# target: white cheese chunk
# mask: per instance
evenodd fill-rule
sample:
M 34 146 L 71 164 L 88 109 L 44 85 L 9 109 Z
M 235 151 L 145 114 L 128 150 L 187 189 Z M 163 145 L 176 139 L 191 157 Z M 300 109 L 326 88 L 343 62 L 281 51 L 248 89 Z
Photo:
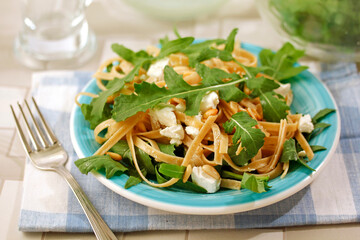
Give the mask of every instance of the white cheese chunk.
M 306 157 L 307 156 L 305 151 L 303 150 L 299 152 L 298 151 L 298 156 L 301 157 Z
M 147 75 L 151 77 L 158 78 L 160 78 L 162 76 L 165 66 L 168 65 L 169 61 L 169 58 L 163 58 L 153 63 L 149 68 L 147 72 Z
M 174 108 L 169 106 L 170 107 L 157 108 L 151 109 L 149 112 L 149 113 L 154 120 L 158 121 L 163 125 L 169 127 L 177 125 L 177 120 L 174 112 Z
M 192 136 L 195 137 L 199 134 L 199 129 L 195 128 L 197 127 L 190 126 L 186 126 L 185 130 L 187 134 Z
M 176 110 L 181 112 L 185 112 L 186 108 L 186 104 L 185 104 L 181 102 L 179 103 L 175 106 L 175 108 Z
M 314 126 L 312 122 L 311 117 L 309 114 L 305 114 L 307 115 L 302 116 L 299 121 L 299 128 L 300 132 L 304 132 L 309 133 L 313 131 L 314 130 Z
M 216 179 L 206 173 L 202 168 L 203 167 L 193 167 L 191 175 L 192 179 L 193 182 L 207 190 L 208 193 L 213 193 L 219 190 L 220 186 L 221 179 Z
M 177 146 L 181 144 L 183 139 L 184 139 L 184 130 L 182 126 L 183 125 L 178 124 L 178 125 L 167 127 L 161 130 L 160 129 L 160 134 L 163 136 L 170 138 L 171 138 L 170 143 L 173 144 L 177 145 Z
M 207 110 L 212 109 L 216 109 L 218 104 L 219 104 L 219 97 L 217 93 L 212 91 L 213 92 L 208 92 L 202 99 L 200 105 L 200 109 L 201 113 L 205 113 Z
M 274 92 L 283 96 L 284 97 L 290 92 L 291 88 L 291 84 L 289 83 L 285 84 L 280 84 L 280 87 L 276 89 L 274 89 Z

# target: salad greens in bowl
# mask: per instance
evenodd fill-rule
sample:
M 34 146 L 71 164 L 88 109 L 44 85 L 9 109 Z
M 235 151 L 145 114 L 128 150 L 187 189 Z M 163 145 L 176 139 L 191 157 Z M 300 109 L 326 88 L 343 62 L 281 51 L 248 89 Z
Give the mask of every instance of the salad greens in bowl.
M 290 196 L 303 188 L 313 180 L 323 168 L 334 151 L 339 138 L 340 124 L 335 102 L 324 85 L 296 61 L 304 54 L 288 43 L 276 52 L 246 43 L 239 44 L 235 39 L 238 29 L 234 29 L 226 39 L 196 40 L 192 37 L 182 37 L 176 31 L 177 39 L 171 40 L 166 37 L 159 40 L 160 48 L 153 46 L 137 52 L 116 43 L 111 48 L 119 57 L 106 60 L 98 69 L 93 78 L 77 97 L 70 121 L 72 142 L 79 157 L 75 164 L 83 174 L 91 172 L 103 184 L 126 198 L 148 206 L 174 212 L 194 214 L 221 214 L 245 211 L 269 205 Z
M 357 0 L 256 0 L 260 13 L 264 20 L 268 21 L 286 40 L 292 42 L 296 47 L 305 49 L 307 54 L 311 56 L 322 60 L 341 61 L 360 61 L 360 2 Z

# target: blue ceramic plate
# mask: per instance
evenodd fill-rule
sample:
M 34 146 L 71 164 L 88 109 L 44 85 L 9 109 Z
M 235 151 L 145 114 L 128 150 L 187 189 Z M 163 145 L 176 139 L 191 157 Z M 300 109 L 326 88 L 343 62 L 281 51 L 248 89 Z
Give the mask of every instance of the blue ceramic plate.
M 302 189 L 310 183 L 322 170 L 334 152 L 338 142 L 340 133 L 340 118 L 338 112 L 330 114 L 321 121 L 331 123 L 331 126 L 311 140 L 310 144 L 325 146 L 327 150 L 315 153 L 313 160 L 308 165 L 317 171 L 312 172 L 304 167 L 300 167 L 288 173 L 284 179 L 277 178 L 270 181 L 271 189 L 267 192 L 261 194 L 252 192 L 246 189 L 236 190 L 221 190 L 213 194 L 201 194 L 173 188 L 165 189 L 155 188 L 143 183 L 141 183 L 128 189 L 123 188 L 129 176 L 123 174 L 120 176 L 115 176 L 110 179 L 106 179 L 103 172 L 93 172 L 94 176 L 102 183 L 109 188 L 119 194 L 131 200 L 147 206 L 167 211 L 180 213 L 204 215 L 226 214 L 250 210 L 266 206 L 282 200 L 294 194 Z M 297 112 L 313 116 L 320 110 L 324 108 L 330 108 L 337 109 L 336 103 L 328 90 L 320 80 L 307 71 L 305 71 L 291 81 L 294 97 L 291 109 L 293 113 Z M 79 107 L 75 105 L 72 112 L 70 126 L 71 136 L 73 145 L 79 158 L 90 156 L 99 148 L 99 144 L 95 143 L 93 132 L 84 118 Z M 97 93 L 99 90 L 96 84 L 95 80 L 91 80 L 83 91 Z M 243 48 L 257 55 L 262 48 L 249 44 L 242 44 Z M 89 97 L 80 97 L 79 102 L 89 102 Z

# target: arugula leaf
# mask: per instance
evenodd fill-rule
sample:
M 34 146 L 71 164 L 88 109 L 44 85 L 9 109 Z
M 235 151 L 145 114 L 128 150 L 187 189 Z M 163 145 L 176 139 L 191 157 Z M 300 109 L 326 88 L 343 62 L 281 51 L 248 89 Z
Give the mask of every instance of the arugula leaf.
M 243 175 L 237 174 L 236 173 L 224 170 L 221 173 L 221 177 L 224 178 L 228 178 L 232 179 L 241 180 L 243 179 Z
M 215 81 L 212 79 L 203 79 L 201 85 L 195 86 L 190 85 L 183 80 L 181 75 L 177 74 L 171 67 L 166 66 L 164 70 L 164 79 L 169 89 L 158 87 L 156 84 L 152 83 L 143 82 L 139 84 L 134 84 L 135 90 L 135 94 L 129 95 L 121 95 L 115 99 L 115 102 L 112 114 L 113 119 L 117 121 L 121 121 L 141 111 L 144 112 L 149 109 L 154 107 L 161 102 L 165 102 L 174 97 L 183 98 L 186 100 L 186 109 L 185 113 L 190 116 L 193 116 L 198 114 L 200 107 L 200 103 L 202 98 L 208 91 L 212 91 L 225 89 L 229 89 L 229 86 L 233 86 L 246 80 L 244 79 L 238 79 L 225 82 L 219 81 Z
M 297 150 L 295 144 L 295 140 L 293 139 L 289 139 L 284 142 L 282 155 L 280 159 L 280 162 L 285 162 L 294 161 L 298 162 L 307 168 L 313 171 L 315 171 L 314 169 L 309 166 L 303 158 L 298 156 Z
M 127 61 L 133 64 L 134 65 L 138 65 L 138 64 L 142 65 L 145 61 L 150 61 L 154 59 L 154 58 L 145 51 L 143 50 L 137 51 L 139 52 L 134 52 L 130 49 L 129 49 L 122 45 L 115 43 L 111 45 L 111 47 L 114 52 Z
M 289 43 L 285 43 L 280 50 L 275 53 L 268 49 L 265 49 L 260 52 L 259 57 L 262 66 L 266 66 L 271 67 L 264 71 L 264 73 L 280 81 L 297 75 L 308 68 L 305 66 L 294 66 L 297 60 L 304 55 L 304 51 L 295 49 L 295 47 Z
M 221 84 L 223 83 L 223 79 L 229 79 L 236 80 L 240 79 L 240 76 L 234 73 L 231 74 L 217 68 L 210 68 L 205 65 L 201 64 L 198 64 L 196 68 L 197 73 L 198 73 L 203 80 L 203 86 L 210 86 L 216 84 Z M 228 102 L 230 101 L 234 101 L 238 102 L 242 100 L 243 98 L 248 97 L 245 93 L 242 92 L 239 88 L 235 87 L 232 85 L 228 86 L 219 90 L 219 94 L 220 98 Z
M 322 151 L 322 150 L 326 150 L 328 148 L 318 145 L 312 145 L 310 146 L 313 152 Z
M 166 176 L 174 178 L 182 178 L 185 171 L 186 167 L 182 166 L 180 166 L 173 164 L 162 163 L 161 165 L 160 163 L 159 171 L 160 173 Z
M 135 152 L 140 168 L 143 168 L 147 173 L 155 175 L 154 165 L 153 165 L 151 157 L 146 153 L 142 150 L 137 147 L 135 147 Z M 121 140 L 115 144 L 114 145 L 110 150 L 112 152 L 116 153 L 120 155 L 125 159 L 126 159 L 130 160 L 131 164 L 133 164 L 133 160 L 130 149 L 126 141 L 125 140 Z
M 143 181 L 139 178 L 134 176 L 130 176 L 126 182 L 124 187 L 126 188 L 124 189 L 127 189 L 142 182 Z
M 81 110 L 84 117 L 90 124 L 90 128 L 93 129 L 100 123 L 106 120 L 107 119 L 111 118 L 111 110 L 112 110 L 109 104 L 105 104 L 102 112 L 100 118 L 98 116 L 94 117 L 91 116 L 91 112 L 93 108 L 93 105 L 89 104 L 82 104 L 81 106 Z
M 314 130 L 319 129 L 323 129 L 328 127 L 332 125 L 331 124 L 320 122 L 315 124 L 314 125 Z
M 265 134 L 259 129 L 252 128 L 257 125 L 257 121 L 253 119 L 245 112 L 238 112 L 231 117 L 228 121 L 223 124 L 224 129 L 227 134 L 232 133 L 235 127 L 235 132 L 232 140 L 235 145 L 241 138 L 241 144 L 244 149 L 240 152 L 246 152 L 250 158 L 256 155 L 260 148 L 263 147 Z
M 236 28 L 234 28 L 229 35 L 226 41 L 226 44 L 224 50 L 227 52 L 232 53 L 233 49 L 234 49 L 235 37 L 238 31 L 238 29 Z
M 228 154 L 229 156 L 235 164 L 239 166 L 243 166 L 246 165 L 253 156 L 252 156 L 246 151 L 241 151 L 240 154 L 236 155 L 236 152 L 238 148 L 239 144 L 237 144 L 230 146 L 228 149 Z
M 282 155 L 280 159 L 280 162 L 296 161 L 299 159 L 298 154 L 296 150 L 295 144 L 295 140 L 293 139 L 288 139 L 290 140 L 286 140 L 283 145 L 283 150 Z
M 110 178 L 114 176 L 115 173 L 122 173 L 128 170 L 128 168 L 127 168 L 119 162 L 118 161 L 114 161 L 110 156 L 106 155 L 94 155 L 96 156 L 92 156 L 84 158 L 79 159 L 73 163 L 79 168 L 80 172 L 84 174 L 88 174 L 89 171 L 96 170 L 105 169 L 106 174 L 106 178 Z
M 249 174 L 245 172 L 243 176 L 243 178 L 241 182 L 241 188 L 245 188 L 257 193 L 267 192 L 266 191 L 272 187 L 268 185 L 268 176 L 267 178 L 261 177 L 261 178 L 254 176 L 256 175 Z
M 175 145 L 173 144 L 166 144 L 158 143 L 159 148 L 161 152 L 174 156 L 175 156 L 175 152 L 174 154 L 175 149 Z
M 177 181 L 174 185 L 176 187 L 178 187 L 182 189 L 189 190 L 194 192 L 203 193 L 207 193 L 207 190 L 201 187 L 196 184 L 189 181 L 188 181 L 184 183 L 180 180 L 181 181 Z M 157 181 L 159 183 L 163 183 L 169 180 L 160 174 L 158 170 L 158 166 L 162 164 L 160 164 L 156 166 L 155 169 Z
M 265 93 L 273 90 L 281 86 L 274 81 L 270 79 L 268 79 L 264 77 L 259 77 L 257 78 L 251 78 L 246 81 L 246 84 L 249 89 L 253 90 L 253 92 L 251 94 L 252 97 L 257 97 L 262 94 L 260 93 Z
M 334 110 L 336 109 L 332 109 L 326 108 L 321 110 L 313 117 L 312 118 L 312 122 L 316 124 L 319 120 L 323 118 L 329 114 L 336 111 Z
M 207 190 L 200 186 L 192 182 L 188 181 L 184 183 L 180 180 L 173 185 L 182 189 L 188 190 L 199 193 L 207 193 Z
M 263 110 L 264 117 L 267 121 L 274 122 L 280 122 L 280 120 L 286 118 L 287 114 L 287 110 L 291 108 L 287 105 L 286 105 L 285 101 L 274 96 L 278 96 L 273 92 L 268 92 L 264 93 L 260 90 L 259 89 L 260 95 L 260 100 Z
M 179 38 L 175 40 L 164 42 L 164 43 L 161 48 L 159 55 L 158 54 L 157 59 L 161 59 L 173 53 L 181 52 L 182 50 L 187 48 L 194 40 L 194 38 L 192 37 L 186 37 L 184 38 Z
M 179 38 L 181 38 L 181 35 L 180 35 L 176 26 L 174 26 L 173 30 L 175 35 Z
M 221 39 L 214 39 L 212 40 L 208 40 L 201 42 L 193 44 L 182 50 L 181 52 L 187 55 L 189 59 L 189 63 L 190 67 L 195 67 L 196 64 L 200 62 L 199 61 L 198 59 L 201 59 L 205 57 L 200 57 L 200 55 L 204 55 L 206 54 L 201 52 L 205 51 L 213 44 L 219 45 L 220 44 L 225 43 L 225 40 Z
M 202 50 L 199 55 L 196 59 L 196 62 L 200 62 L 213 58 L 218 58 L 224 61 L 229 61 L 233 60 L 232 54 L 231 53 L 224 50 L 221 50 L 213 48 L 206 48 Z

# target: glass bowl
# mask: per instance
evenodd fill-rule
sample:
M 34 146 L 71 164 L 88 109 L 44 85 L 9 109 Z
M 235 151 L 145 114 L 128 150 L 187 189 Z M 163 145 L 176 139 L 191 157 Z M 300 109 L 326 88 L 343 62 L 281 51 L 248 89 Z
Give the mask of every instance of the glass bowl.
M 263 19 L 271 24 L 280 34 L 285 40 L 289 41 L 297 47 L 306 51 L 306 54 L 323 61 L 360 61 L 360 0 L 256 0 L 257 6 Z

